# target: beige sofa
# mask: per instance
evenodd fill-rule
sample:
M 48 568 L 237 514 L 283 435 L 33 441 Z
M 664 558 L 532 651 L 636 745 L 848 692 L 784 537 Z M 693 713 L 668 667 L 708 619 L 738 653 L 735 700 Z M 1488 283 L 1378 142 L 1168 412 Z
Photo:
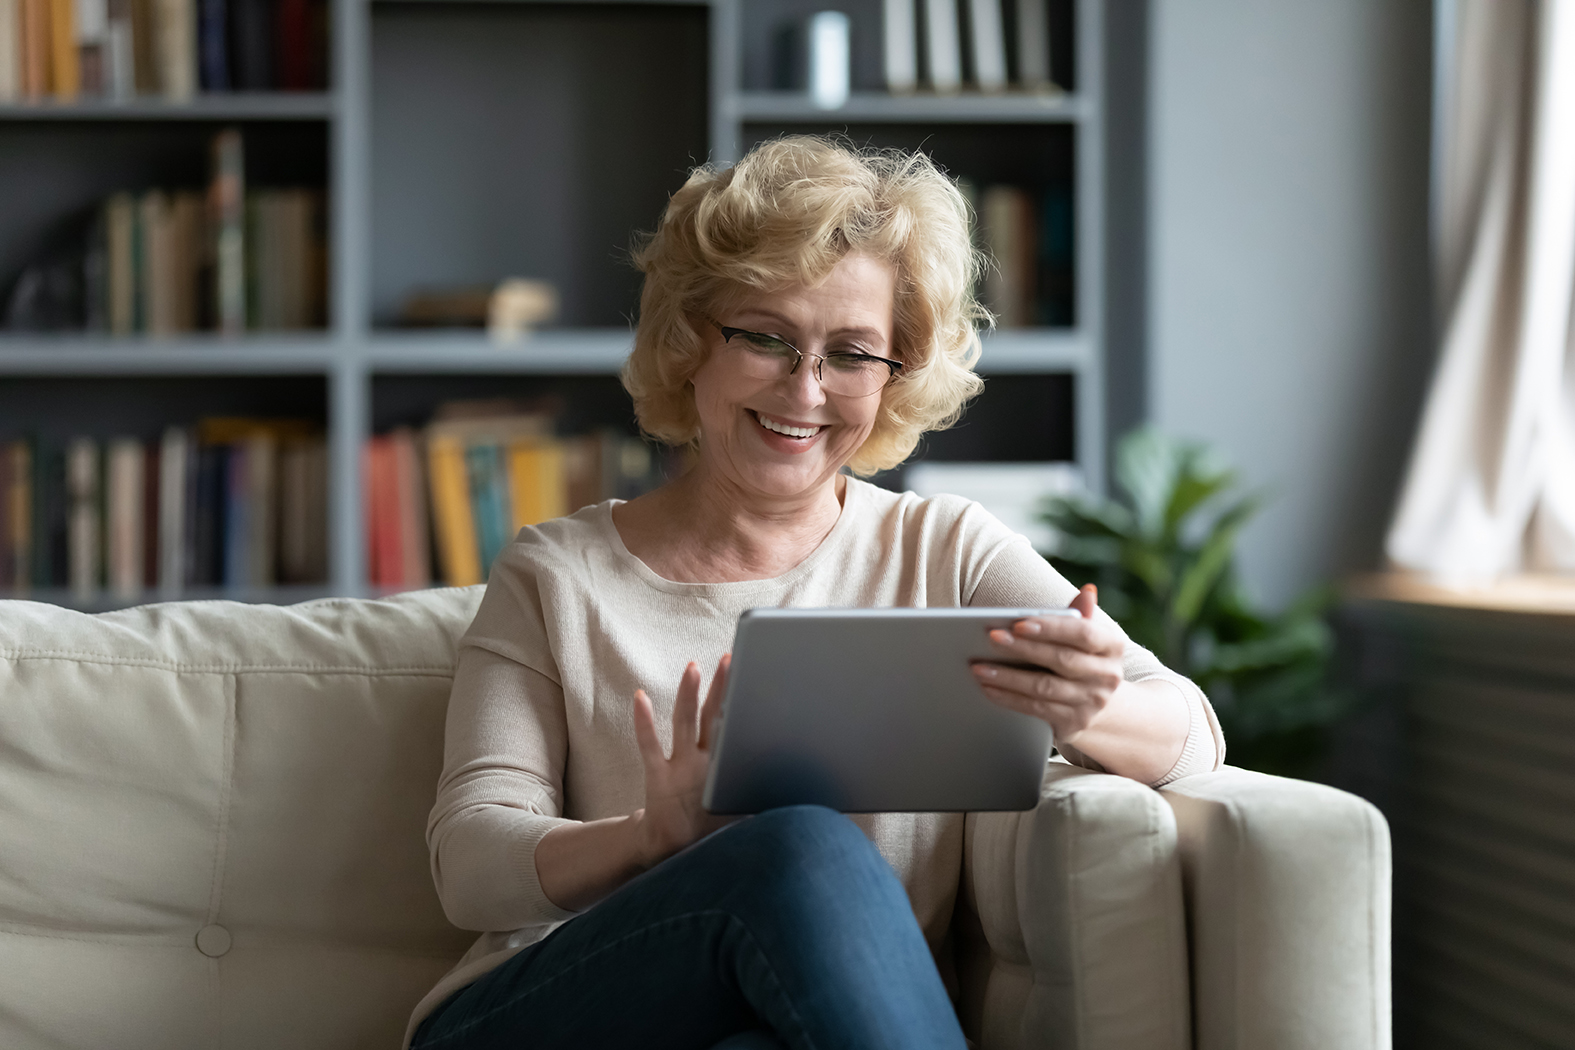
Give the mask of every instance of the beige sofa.
M 480 589 L 427 591 L 385 600 L 327 600 L 285 608 L 210 602 L 163 604 L 93 617 L 29 602 L 0 602 L 0 1047 L 117 1049 L 398 1047 L 409 1009 L 473 939 L 446 922 L 431 885 L 422 831 L 437 777 L 454 646 L 480 599 Z M 980 1047 L 1364 1050 L 1389 1046 L 1389 845 L 1383 820 L 1367 803 L 1327 788 L 1233 771 L 1190 778 L 1159 793 L 1114 777 L 1056 766 L 1036 811 L 970 817 L 964 895 L 953 930 L 964 1020 Z

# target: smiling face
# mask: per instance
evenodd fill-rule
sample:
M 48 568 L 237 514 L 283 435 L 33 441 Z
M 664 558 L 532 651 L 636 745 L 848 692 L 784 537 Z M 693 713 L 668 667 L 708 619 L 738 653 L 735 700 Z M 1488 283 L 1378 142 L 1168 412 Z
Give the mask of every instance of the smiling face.
M 710 353 L 692 381 L 701 430 L 700 454 L 702 470 L 744 494 L 769 500 L 813 496 L 828 488 L 874 428 L 881 402 L 881 393 L 856 398 L 824 392 L 808 355 L 850 350 L 893 359 L 895 271 L 891 264 L 866 254 L 850 253 L 817 286 L 750 292 L 714 320 L 726 326 L 777 336 L 807 355 L 793 374 L 779 380 L 764 380 L 748 375 L 738 356 L 747 352 L 738 336 L 729 343 L 709 320 L 699 322 Z

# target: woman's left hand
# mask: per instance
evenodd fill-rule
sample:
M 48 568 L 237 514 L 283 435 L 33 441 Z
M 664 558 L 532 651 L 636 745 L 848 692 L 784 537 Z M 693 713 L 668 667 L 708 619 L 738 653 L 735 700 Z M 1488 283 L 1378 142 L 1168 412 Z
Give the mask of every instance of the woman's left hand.
M 1123 684 L 1122 654 L 1127 640 L 1112 620 L 1094 618 L 1097 593 L 1092 585 L 1085 585 L 1071 605 L 1082 617 L 1031 617 L 1016 622 L 1010 631 L 1001 629 L 990 631 L 991 643 L 1003 662 L 977 662 L 971 668 L 985 695 L 999 705 L 1040 718 L 1052 726 L 1057 742 L 1076 745 L 1077 737 L 1096 723 Z

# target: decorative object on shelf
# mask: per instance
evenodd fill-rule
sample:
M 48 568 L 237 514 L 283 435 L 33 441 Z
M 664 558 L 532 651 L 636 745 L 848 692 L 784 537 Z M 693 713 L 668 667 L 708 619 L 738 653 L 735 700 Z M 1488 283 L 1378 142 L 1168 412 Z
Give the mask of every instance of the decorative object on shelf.
M 807 59 L 809 94 L 816 108 L 827 110 L 837 109 L 845 105 L 849 97 L 851 76 L 850 20 L 846 14 L 838 11 L 822 11 L 809 17 Z
M 1222 723 L 1232 763 L 1266 772 L 1307 772 L 1324 750 L 1329 726 L 1352 708 L 1349 697 L 1326 681 L 1333 637 L 1322 616 L 1333 594 L 1326 588 L 1313 589 L 1277 616 L 1255 608 L 1237 585 L 1233 554 L 1240 530 L 1261 506 L 1262 496 L 1237 492 L 1237 476 L 1199 446 L 1171 439 L 1149 428 L 1124 436 L 1117 449 L 1115 474 L 1121 498 L 1060 497 L 1049 500 L 1044 517 L 1056 534 L 1050 562 L 1074 584 L 1097 584 L 1101 603 L 1136 642 L 1150 649 L 1168 666 L 1188 676 L 1207 692 Z
M 519 278 L 507 278 L 492 291 L 487 302 L 486 322 L 489 337 L 494 344 L 505 345 L 519 341 L 533 328 L 550 322 L 556 318 L 559 306 L 557 288 L 549 282 Z

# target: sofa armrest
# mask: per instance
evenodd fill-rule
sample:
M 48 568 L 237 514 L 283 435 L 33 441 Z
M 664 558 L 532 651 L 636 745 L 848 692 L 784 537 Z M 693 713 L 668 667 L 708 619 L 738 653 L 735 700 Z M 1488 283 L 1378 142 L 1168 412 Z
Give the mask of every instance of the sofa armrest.
M 1249 1048 L 1385 1050 L 1391 1045 L 1390 954 L 1391 856 L 1387 824 L 1377 809 L 1364 800 L 1328 787 L 1229 768 L 1177 780 L 1160 791 L 1176 815 L 1190 928 L 1196 1050 L 1245 1050 Z
M 1189 1042 L 1189 993 L 1181 880 L 1173 815 L 1157 793 L 1133 781 L 1052 762 L 1036 809 L 1024 812 L 970 814 L 967 820 L 963 922 L 981 932 L 987 945 L 968 953 L 967 930 L 960 932 L 964 1019 L 982 1050 L 1053 1047 L 1063 1050 L 1175 1050 Z

